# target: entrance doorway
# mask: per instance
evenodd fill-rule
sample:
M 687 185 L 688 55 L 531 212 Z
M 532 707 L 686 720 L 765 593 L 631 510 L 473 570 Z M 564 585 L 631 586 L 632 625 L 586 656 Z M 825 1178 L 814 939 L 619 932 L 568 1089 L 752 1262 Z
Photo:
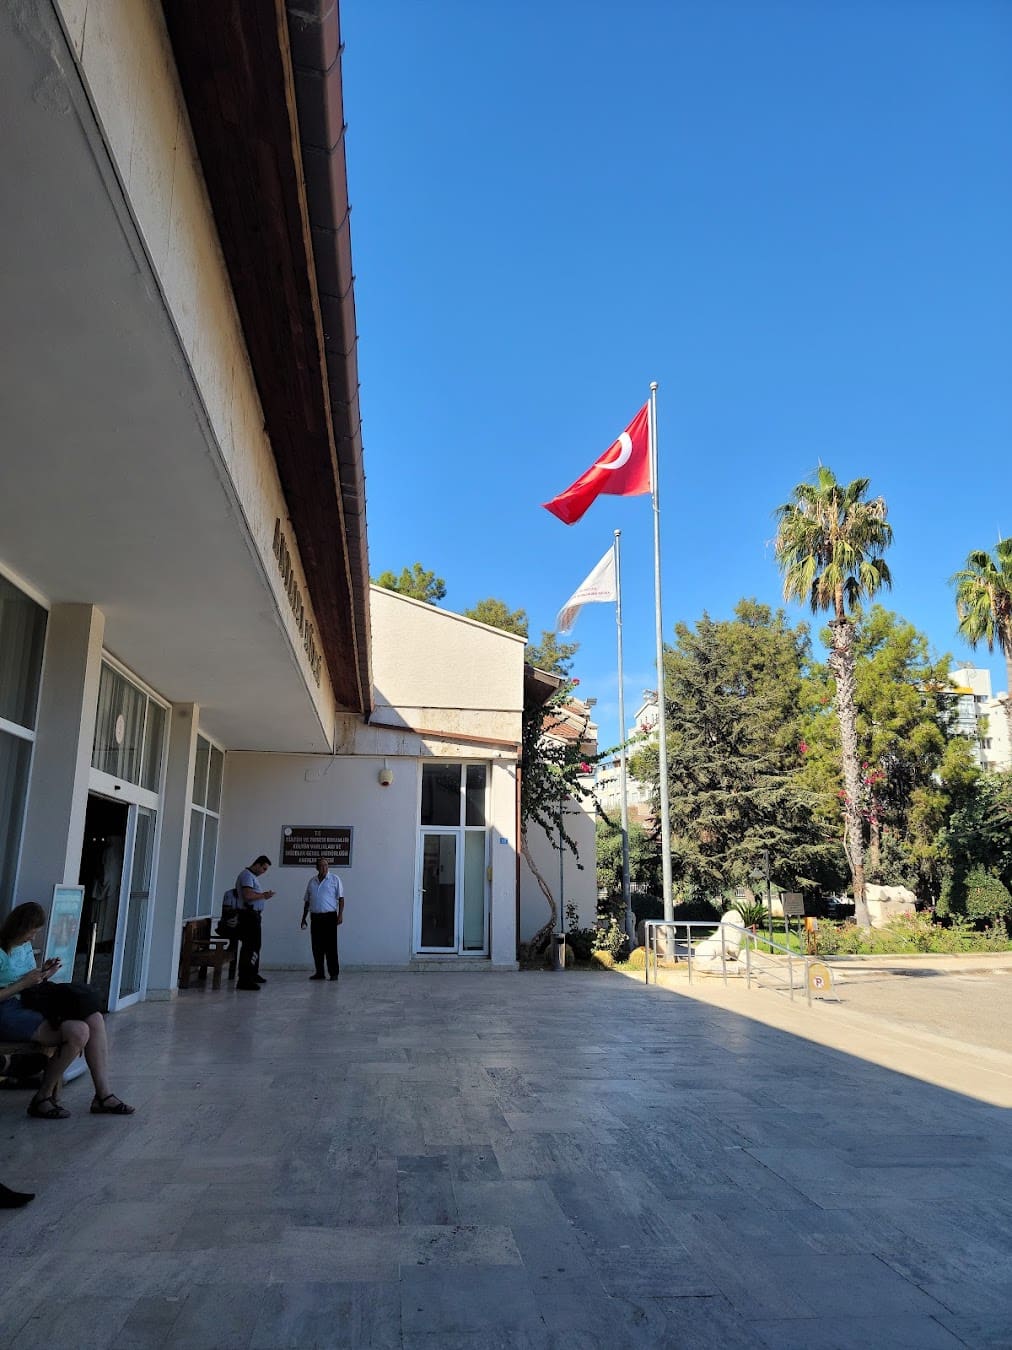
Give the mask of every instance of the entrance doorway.
M 79 882 L 84 888 L 84 903 L 73 979 L 89 982 L 102 993 L 107 1009 L 111 988 L 112 968 L 119 915 L 129 808 L 127 804 L 88 794 Z
M 156 812 L 147 807 L 90 792 L 87 803 L 79 882 L 85 891 L 80 932 L 74 967 L 74 979 L 90 983 L 102 995 L 104 1008 L 109 1012 L 136 1000 L 142 993 L 150 911 L 150 890 L 154 856 Z
M 485 763 L 423 762 L 416 881 L 414 945 L 415 953 L 482 956 L 488 954 L 488 842 L 487 815 L 488 767 Z

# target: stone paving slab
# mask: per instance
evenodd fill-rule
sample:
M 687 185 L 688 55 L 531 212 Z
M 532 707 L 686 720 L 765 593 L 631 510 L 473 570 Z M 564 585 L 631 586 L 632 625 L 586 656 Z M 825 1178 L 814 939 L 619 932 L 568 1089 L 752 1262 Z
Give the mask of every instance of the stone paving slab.
M 145 1004 L 110 1019 L 116 1087 L 139 1107 L 133 1119 L 89 1117 L 86 1080 L 67 1087 L 68 1122 L 29 1121 L 19 1093 L 0 1093 L 0 1142 L 6 1183 L 40 1193 L 27 1210 L 0 1212 L 0 1348 L 234 1347 L 238 1350 L 356 1346 L 403 1350 L 617 1350 L 627 1347 L 776 1347 L 833 1350 L 1012 1346 L 1012 1137 L 1009 1112 L 975 1089 L 976 1075 L 1001 1072 L 965 1046 L 957 1076 L 951 1051 L 895 1037 L 885 1064 L 884 1035 L 831 1015 L 812 1018 L 775 997 L 674 992 L 599 973 L 414 975 L 345 972 L 338 986 L 309 985 L 303 975 L 275 972 L 256 1001 L 230 991 L 189 990 L 172 1004 Z

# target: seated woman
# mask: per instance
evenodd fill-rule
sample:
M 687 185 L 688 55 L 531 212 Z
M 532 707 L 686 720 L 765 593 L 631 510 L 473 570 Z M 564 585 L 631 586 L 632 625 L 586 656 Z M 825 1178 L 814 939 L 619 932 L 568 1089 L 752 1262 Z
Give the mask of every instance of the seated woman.
M 130 1115 L 134 1110 L 111 1092 L 107 1077 L 108 1048 L 104 1018 L 98 1011 L 82 1019 L 66 1018 L 54 1020 L 54 1013 L 46 1015 L 24 1006 L 21 995 L 48 980 L 61 966 L 57 958 L 37 968 L 31 944 L 46 923 L 46 914 L 40 905 L 30 902 L 15 907 L 0 925 L 0 1039 L 30 1041 L 59 1048 L 48 1060 L 41 1085 L 28 1107 L 28 1115 L 39 1119 L 60 1120 L 71 1115 L 58 1101 L 63 1074 L 79 1053 L 83 1052 L 96 1090 L 90 1109 L 93 1114 Z

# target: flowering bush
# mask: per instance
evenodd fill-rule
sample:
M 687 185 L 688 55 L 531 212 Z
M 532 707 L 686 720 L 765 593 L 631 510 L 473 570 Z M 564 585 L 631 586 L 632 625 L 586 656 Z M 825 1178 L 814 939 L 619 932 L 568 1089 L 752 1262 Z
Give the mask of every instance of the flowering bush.
M 610 918 L 607 922 L 599 925 L 594 940 L 593 947 L 595 952 L 605 952 L 609 954 L 614 962 L 622 960 L 627 956 L 629 949 L 629 943 L 627 935 L 619 925 L 615 918 Z

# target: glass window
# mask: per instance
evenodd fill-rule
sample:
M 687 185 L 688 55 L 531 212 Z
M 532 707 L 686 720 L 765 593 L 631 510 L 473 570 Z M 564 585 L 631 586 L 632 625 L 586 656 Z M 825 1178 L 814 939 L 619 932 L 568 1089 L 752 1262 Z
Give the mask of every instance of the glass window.
M 207 814 L 204 819 L 203 844 L 201 854 L 201 866 L 197 914 L 202 916 L 212 914 L 214 910 L 213 886 L 215 867 L 218 824 L 217 818 Z
M 485 865 L 486 837 L 483 832 L 474 831 L 465 834 L 464 842 L 462 946 L 464 950 L 482 951 L 485 944 Z
M 196 749 L 193 790 L 192 799 L 193 804 L 203 806 L 207 805 L 207 785 L 210 744 L 204 737 L 198 735 Z
M 438 763 L 423 763 L 421 811 L 420 823 L 424 826 L 448 826 L 459 827 L 461 818 L 461 766 L 457 764 L 442 764 Z
M 206 736 L 198 735 L 196 747 L 191 802 L 190 842 L 187 869 L 185 911 L 187 917 L 201 917 L 212 915 L 216 908 L 213 890 L 215 871 L 224 752 L 211 744 Z
M 220 812 L 221 791 L 223 772 L 223 752 L 216 747 L 210 746 L 208 787 L 206 804 L 208 809 L 215 812 Z
M 204 815 L 200 810 L 191 810 L 183 916 L 187 919 L 198 915 L 199 894 L 198 894 L 202 855 L 203 827 Z
M 166 716 L 165 709 L 149 699 L 148 704 L 144 741 L 143 768 L 141 786 L 156 793 L 159 789 Z
M 465 825 L 470 826 L 484 826 L 486 822 L 485 798 L 486 792 L 487 768 L 485 764 L 470 764 L 466 770 L 466 812 Z
M 20 591 L 4 578 L 0 576 L 0 717 L 34 730 L 46 626 L 46 611 Z
M 32 742 L 0 731 L 0 914 L 7 912 L 12 903 L 14 879 L 21 835 L 32 746 Z
M 145 694 L 108 665 L 102 665 L 92 762 L 94 768 L 131 783 L 140 783 L 145 713 L 148 700 Z

